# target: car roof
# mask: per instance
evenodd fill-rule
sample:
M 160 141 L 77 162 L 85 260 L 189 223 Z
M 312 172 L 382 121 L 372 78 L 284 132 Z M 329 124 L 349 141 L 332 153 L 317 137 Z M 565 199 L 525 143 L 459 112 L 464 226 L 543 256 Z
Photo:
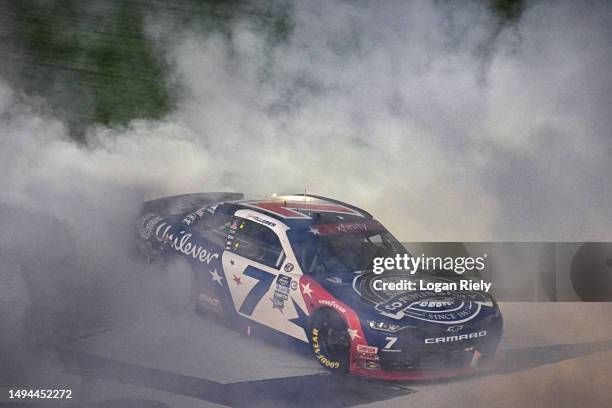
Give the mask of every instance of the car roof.
M 371 214 L 364 210 L 357 207 L 341 201 L 326 197 L 307 194 L 293 194 L 287 195 L 277 196 L 254 200 L 242 200 L 233 203 L 240 207 L 253 209 L 263 213 L 288 224 L 302 224 L 306 223 L 311 224 L 316 221 L 323 222 L 332 218 L 348 221 L 359 220 L 370 220 L 373 218 Z

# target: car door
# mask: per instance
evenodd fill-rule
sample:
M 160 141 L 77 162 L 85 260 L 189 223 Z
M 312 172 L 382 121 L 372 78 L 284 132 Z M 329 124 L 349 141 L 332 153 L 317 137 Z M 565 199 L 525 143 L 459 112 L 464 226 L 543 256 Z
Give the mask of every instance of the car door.
M 225 248 L 227 233 L 235 208 L 227 204 L 216 204 L 198 209 L 199 218 L 189 227 L 190 241 L 195 248 L 200 247 L 205 248 L 215 259 L 208 263 L 197 262 L 186 255 L 187 259 L 191 261 L 196 278 L 196 295 L 197 307 L 202 307 L 214 312 L 222 314 L 228 311 L 233 312 L 233 306 L 229 293 L 228 284 L 223 273 L 221 255 Z
M 301 274 L 286 238 L 286 226 L 277 220 L 255 211 L 242 209 L 236 212 L 229 228 L 225 250 L 221 260 L 235 309 L 239 315 L 297 338 L 306 341 L 304 326 L 305 308 L 299 290 L 299 278 Z

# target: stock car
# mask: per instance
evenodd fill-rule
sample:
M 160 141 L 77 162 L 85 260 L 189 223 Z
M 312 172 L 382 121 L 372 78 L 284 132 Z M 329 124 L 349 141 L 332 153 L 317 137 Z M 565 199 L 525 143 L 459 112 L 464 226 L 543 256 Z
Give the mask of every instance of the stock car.
M 407 276 L 400 271 L 385 271 L 382 276 L 372 273 L 373 258 L 408 253 L 403 245 L 380 223 L 364 210 L 333 199 L 305 194 L 246 201 L 241 193 L 198 193 L 162 198 L 144 203 L 137 225 L 139 249 L 149 260 L 179 258 L 188 263 L 194 273 L 194 307 L 201 313 L 212 314 L 251 335 L 267 332 L 274 332 L 308 344 L 315 358 L 327 369 L 336 372 L 389 380 L 404 380 L 442 378 L 473 372 L 484 361 L 494 354 L 502 334 L 502 316 L 494 299 L 485 292 L 381 291 L 374 288 L 375 279 L 401 280 Z M 428 275 L 424 279 L 442 281 L 450 279 Z

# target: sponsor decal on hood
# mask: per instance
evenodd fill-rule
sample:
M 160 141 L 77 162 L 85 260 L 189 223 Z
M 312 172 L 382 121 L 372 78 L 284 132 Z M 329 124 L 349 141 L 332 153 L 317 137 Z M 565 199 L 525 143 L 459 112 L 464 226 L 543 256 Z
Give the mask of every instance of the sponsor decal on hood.
M 406 291 L 402 292 L 373 290 L 373 281 L 381 279 L 379 275 L 366 272 L 355 277 L 353 283 L 353 289 L 364 299 L 373 304 L 376 311 L 384 316 L 398 320 L 409 318 L 430 322 L 453 325 L 464 323 L 476 317 L 480 312 L 483 306 L 493 307 L 492 299 L 485 293 L 474 291 Z M 406 275 L 400 272 L 396 273 L 390 271 L 384 279 L 405 279 Z M 448 280 L 443 278 L 433 277 L 419 278 L 427 279 L 433 282 L 443 282 Z

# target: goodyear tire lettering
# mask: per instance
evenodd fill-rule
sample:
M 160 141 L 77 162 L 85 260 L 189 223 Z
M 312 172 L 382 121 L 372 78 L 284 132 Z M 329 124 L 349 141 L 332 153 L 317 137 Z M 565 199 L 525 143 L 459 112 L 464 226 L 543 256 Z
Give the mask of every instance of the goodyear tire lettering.
M 329 368 L 336 369 L 340 367 L 340 362 L 336 361 L 329 360 L 328 358 L 321 354 L 321 352 L 318 340 L 318 333 L 319 335 L 318 329 L 314 328 L 312 331 L 312 344 L 313 350 L 318 360 L 325 366 Z

